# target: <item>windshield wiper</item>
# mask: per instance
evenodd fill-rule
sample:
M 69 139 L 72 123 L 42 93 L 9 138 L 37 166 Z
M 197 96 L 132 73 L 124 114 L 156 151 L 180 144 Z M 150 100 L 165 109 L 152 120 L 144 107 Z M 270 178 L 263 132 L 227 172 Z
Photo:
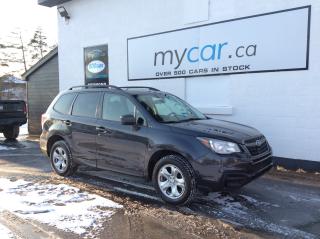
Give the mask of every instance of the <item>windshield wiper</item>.
M 162 121 L 159 123 L 165 123 L 163 124 L 172 123 L 179 123 L 181 121 Z
M 189 118 L 184 120 L 178 121 L 181 122 L 186 122 L 196 120 L 203 120 L 204 118 L 195 117 L 193 118 Z
M 182 120 L 174 121 L 165 121 L 161 123 L 178 123 L 187 122 L 195 120 L 202 120 L 205 118 L 201 118 L 195 117 L 194 118 L 190 118 Z

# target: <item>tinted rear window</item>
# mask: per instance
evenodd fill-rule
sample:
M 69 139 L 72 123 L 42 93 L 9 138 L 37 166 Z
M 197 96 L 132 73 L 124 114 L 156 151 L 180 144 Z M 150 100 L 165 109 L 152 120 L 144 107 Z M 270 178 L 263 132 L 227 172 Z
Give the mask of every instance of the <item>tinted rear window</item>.
M 100 93 L 98 92 L 89 92 L 87 93 L 82 93 L 78 95 L 73 106 L 72 115 L 79 116 L 89 117 L 94 118 L 96 115 L 96 111 L 99 101 Z
M 54 106 L 54 110 L 55 110 L 60 113 L 64 114 L 68 114 L 72 103 L 74 99 L 75 95 L 74 93 L 70 94 L 66 94 L 61 96 L 58 100 Z

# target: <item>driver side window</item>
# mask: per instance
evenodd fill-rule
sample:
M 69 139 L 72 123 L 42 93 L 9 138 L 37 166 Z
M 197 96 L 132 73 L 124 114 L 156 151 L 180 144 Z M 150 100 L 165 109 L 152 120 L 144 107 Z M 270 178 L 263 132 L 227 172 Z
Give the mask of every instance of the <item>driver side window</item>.
M 136 106 L 126 97 L 122 95 L 107 93 L 105 93 L 103 102 L 102 117 L 103 119 L 107 120 L 120 122 L 121 120 L 120 121 L 121 116 L 126 115 L 133 115 L 135 116 L 142 117 L 140 113 L 141 112 L 136 112 Z M 146 121 L 143 118 L 144 122 Z

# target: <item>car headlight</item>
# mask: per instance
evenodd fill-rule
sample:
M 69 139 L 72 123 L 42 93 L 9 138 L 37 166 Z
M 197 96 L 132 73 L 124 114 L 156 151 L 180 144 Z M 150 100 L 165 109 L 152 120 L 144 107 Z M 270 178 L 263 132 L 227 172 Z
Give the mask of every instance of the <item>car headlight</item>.
M 214 139 L 198 137 L 197 139 L 204 145 L 215 152 L 219 154 L 230 154 L 238 152 L 242 152 L 241 151 L 238 145 L 238 144 L 231 142 Z

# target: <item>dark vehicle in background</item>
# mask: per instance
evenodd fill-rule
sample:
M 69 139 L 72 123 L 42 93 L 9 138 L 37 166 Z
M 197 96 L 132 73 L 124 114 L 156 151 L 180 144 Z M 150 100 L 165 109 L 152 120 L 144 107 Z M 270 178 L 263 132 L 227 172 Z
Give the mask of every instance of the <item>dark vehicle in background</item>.
M 153 88 L 143 87 L 88 86 L 78 86 L 59 94 L 51 104 L 42 118 L 42 125 L 43 129 L 40 139 L 40 145 L 42 150 L 50 159 L 52 166 L 56 173 L 62 176 L 68 176 L 74 173 L 81 164 L 107 170 L 143 177 L 148 180 L 152 180 L 156 189 L 164 201 L 174 204 L 181 204 L 190 202 L 198 189 L 207 191 L 241 187 L 268 171 L 273 166 L 272 151 L 265 137 L 258 131 L 251 127 L 226 121 L 211 119 L 174 95 Z
M 27 122 L 27 115 L 26 104 L 24 101 L 18 100 L 0 100 L 0 133 L 3 133 L 6 139 L 13 140 L 17 138 L 19 134 L 19 127 Z

